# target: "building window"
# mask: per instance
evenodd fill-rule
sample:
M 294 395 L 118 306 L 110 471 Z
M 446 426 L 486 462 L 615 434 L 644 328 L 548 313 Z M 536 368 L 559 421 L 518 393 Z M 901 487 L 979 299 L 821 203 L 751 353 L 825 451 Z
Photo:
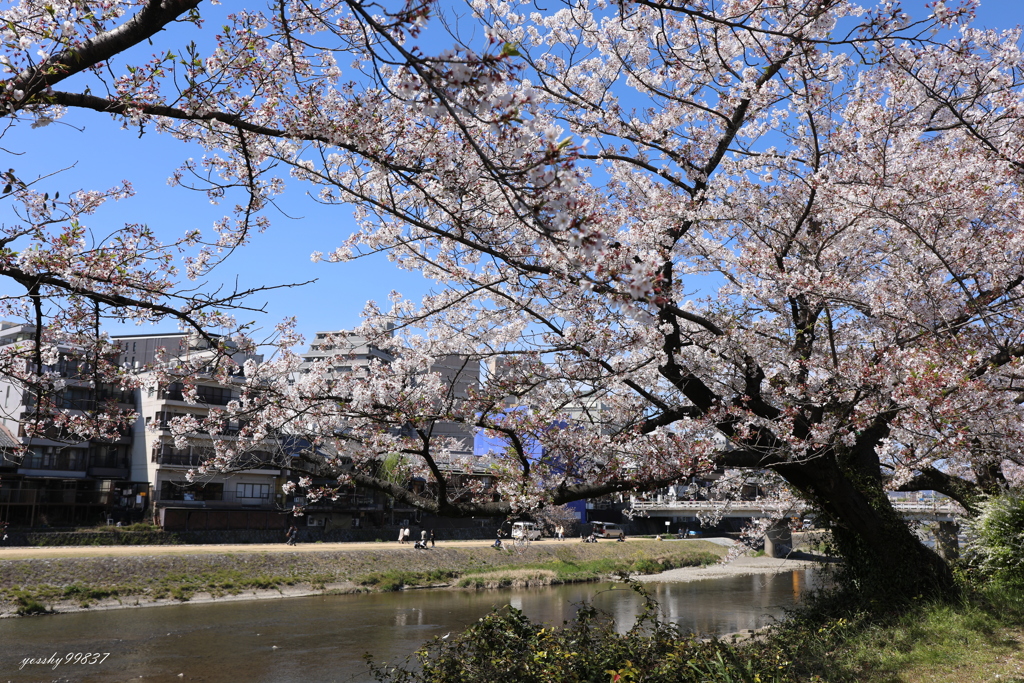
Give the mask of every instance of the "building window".
M 232 392 L 230 388 L 218 387 L 200 386 L 196 389 L 200 400 L 208 404 L 217 405 L 227 405 L 232 399 Z
M 33 469 L 64 470 L 85 470 L 85 450 L 76 448 L 63 448 L 52 446 L 35 446 L 26 454 L 21 467 Z
M 219 483 L 193 484 L 183 481 L 163 481 L 161 488 L 160 499 L 164 501 L 172 500 L 185 501 L 218 501 L 223 499 L 223 484 Z
M 125 445 L 94 445 L 91 449 L 91 467 L 123 469 L 129 467 L 128 447 Z
M 236 486 L 236 498 L 241 499 L 257 499 L 268 500 L 270 496 L 270 484 L 258 484 L 238 483 Z

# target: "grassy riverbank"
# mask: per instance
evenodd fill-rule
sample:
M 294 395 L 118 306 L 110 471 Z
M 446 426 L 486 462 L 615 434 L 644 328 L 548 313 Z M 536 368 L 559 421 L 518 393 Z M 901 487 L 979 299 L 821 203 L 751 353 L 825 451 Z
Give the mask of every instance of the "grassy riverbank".
M 570 681 L 614 681 L 638 683 L 973 683 L 1024 683 L 1024 590 L 1002 586 L 997 591 L 985 586 L 952 601 L 915 601 L 889 611 L 884 607 L 875 611 L 842 610 L 842 618 L 820 610 L 824 603 L 812 600 L 811 605 L 784 622 L 756 634 L 739 634 L 719 640 L 709 640 L 682 633 L 669 623 L 656 620 L 656 610 L 644 614 L 638 627 L 620 634 L 622 624 L 594 610 L 583 609 L 562 628 L 531 622 L 523 613 L 507 607 L 490 614 L 451 638 L 429 641 L 420 652 L 419 666 L 403 672 L 399 662 L 379 662 L 384 681 L 395 683 L 484 683 L 504 679 L 508 671 L 515 670 L 521 683 L 562 683 Z
M 647 572 L 717 562 L 726 549 L 709 542 L 696 541 L 661 543 L 650 541 L 590 544 L 549 542 L 535 543 L 521 555 L 485 547 L 440 546 L 424 551 L 392 546 L 369 550 L 326 549 L 317 552 L 211 553 L 162 556 L 118 556 L 9 560 L 0 561 L 0 615 L 27 614 L 83 608 L 129 606 L 234 596 L 264 597 L 319 592 L 389 591 L 408 587 L 443 585 L 473 588 L 538 585 L 594 580 L 620 571 Z
M 1024 587 L 1002 585 L 969 587 L 957 601 L 922 601 L 891 612 L 848 612 L 842 618 L 806 610 L 764 634 L 758 641 L 738 647 L 729 647 L 728 658 L 764 683 L 830 682 L 841 683 L 1024 683 Z

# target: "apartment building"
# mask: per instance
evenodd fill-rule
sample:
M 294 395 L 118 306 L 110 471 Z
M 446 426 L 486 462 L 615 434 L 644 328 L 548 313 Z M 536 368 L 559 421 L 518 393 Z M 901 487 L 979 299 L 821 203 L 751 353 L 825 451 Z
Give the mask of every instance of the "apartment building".
M 247 357 L 240 353 L 233 359 L 239 364 L 238 373 L 226 384 L 216 382 L 211 375 L 199 375 L 197 382 L 198 404 L 185 401 L 182 382 L 148 383 L 136 393 L 137 420 L 132 431 L 131 475 L 134 480 L 147 481 L 155 521 L 166 529 L 253 529 L 284 528 L 286 521 L 281 493 L 284 460 L 278 439 L 268 439 L 258 448 L 249 450 L 242 455 L 238 466 L 232 472 L 204 474 L 189 482 L 187 471 L 201 465 L 214 455 L 215 442 L 238 442 L 239 423 L 232 422 L 219 434 L 193 433 L 188 435 L 188 444 L 183 448 L 176 448 L 170 427 L 175 416 L 192 415 L 200 419 L 238 397 L 238 386 L 243 380 L 240 367 Z M 152 335 L 129 335 L 113 337 L 120 348 L 120 362 L 138 370 L 144 378 L 160 362 L 172 364 L 183 359 L 201 363 L 206 359 L 213 359 L 215 352 L 208 340 L 196 335 L 173 333 Z
M 307 366 L 317 361 L 332 360 L 331 371 L 337 374 L 354 374 L 358 376 L 366 376 L 373 362 L 390 363 L 394 357 L 370 343 L 365 337 L 350 330 L 318 332 L 308 351 L 301 355 L 305 367 L 300 371 L 307 371 Z M 471 391 L 479 382 L 479 365 L 464 355 L 450 354 L 436 358 L 430 370 L 440 375 L 454 400 L 465 400 Z M 456 440 L 459 446 L 452 451 L 457 455 L 474 455 L 474 428 L 462 424 L 439 421 L 433 425 L 432 432 L 435 436 L 449 437 Z
M 398 523 L 419 519 L 419 512 L 404 506 L 377 492 L 349 487 L 339 492 L 337 500 L 320 500 L 314 505 L 307 505 L 301 494 L 290 502 L 305 507 L 307 524 L 312 526 L 329 524 L 356 527 L 372 524 Z M 358 377 L 367 376 L 373 363 L 390 363 L 395 359 L 391 354 L 376 347 L 365 337 L 349 330 L 318 332 L 308 350 L 301 355 L 305 365 L 299 371 L 308 371 L 308 366 L 317 361 L 330 361 L 330 371 L 336 374 L 353 374 Z M 479 381 L 479 365 L 463 355 L 451 354 L 437 358 L 430 370 L 440 374 L 447 388 L 448 395 L 456 400 L 464 400 Z M 474 428 L 459 423 L 439 421 L 430 426 L 434 437 L 451 437 L 458 445 L 452 451 L 453 456 L 474 456 Z M 423 490 L 426 482 L 415 480 L 408 483 L 413 490 Z M 315 485 L 332 485 L 334 481 L 325 478 L 313 480 Z M 485 476 L 487 472 L 482 468 L 467 476 Z M 443 469 L 449 462 L 440 462 Z
M 95 385 L 77 351 L 68 347 L 52 370 L 66 379 L 62 393 L 51 403 L 54 409 L 73 412 L 91 410 L 112 399 L 139 417 L 119 438 L 110 442 L 68 439 L 67 435 L 25 436 L 22 422 L 36 409 L 34 396 L 9 379 L 0 379 L 0 450 L 7 453 L 26 447 L 23 460 L 0 459 L 0 519 L 19 526 L 97 524 L 105 521 L 130 523 L 150 516 L 167 529 L 260 529 L 285 527 L 292 504 L 305 504 L 303 498 L 284 500 L 280 486 L 291 476 L 290 465 L 309 444 L 289 435 L 271 439 L 245 454 L 249 464 L 229 473 L 212 473 L 189 482 L 186 475 L 213 455 L 215 441 L 236 441 L 241 424 L 230 423 L 219 434 L 188 434 L 188 444 L 179 450 L 174 444 L 169 425 L 175 416 L 190 414 L 200 419 L 237 397 L 240 373 L 224 384 L 200 375 L 197 384 L 198 404 L 186 402 L 181 382 L 144 382 L 143 388 L 125 392 Z M 154 376 L 155 364 L 212 358 L 215 353 L 206 339 L 181 332 L 164 334 L 120 335 L 111 339 L 118 347 L 117 363 L 138 373 L 143 380 Z M 323 525 L 331 517 L 335 526 L 360 527 L 417 518 L 415 510 L 395 506 L 389 498 L 377 492 L 351 488 L 341 492 L 337 499 L 309 507 L 306 524 Z M 303 358 L 309 364 L 320 358 L 334 358 L 333 372 L 366 375 L 373 360 L 388 363 L 393 358 L 360 335 L 344 331 L 320 333 Z M 477 368 L 462 355 L 440 357 L 431 369 L 444 376 L 452 397 L 463 400 L 478 380 Z M 434 433 L 457 440 L 456 455 L 473 454 L 473 428 L 441 421 L 433 426 Z M 1 323 L 0 346 L 31 342 L 35 330 L 30 326 Z M 486 468 L 479 468 L 468 476 L 486 476 Z M 235 359 L 240 369 L 246 358 L 241 352 Z M 413 480 L 411 487 L 422 489 L 426 483 Z
M 146 506 L 148 490 L 145 479 L 133 478 L 131 468 L 131 435 L 127 432 L 114 440 L 82 439 L 51 426 L 31 436 L 25 428 L 27 422 L 40 419 L 44 424 L 50 414 L 60 411 L 75 416 L 89 413 L 112 401 L 125 410 L 134 408 L 134 395 L 96 382 L 88 360 L 78 348 L 69 345 L 60 348 L 56 362 L 41 369 L 60 376 L 62 385 L 53 395 L 41 398 L 22 384 L 7 377 L 0 378 L 0 452 L 0 519 L 14 525 L 37 526 L 65 526 L 101 523 L 107 520 L 129 522 L 141 520 Z M 0 321 L 0 349 L 15 353 L 20 347 L 31 348 L 35 335 L 35 326 Z

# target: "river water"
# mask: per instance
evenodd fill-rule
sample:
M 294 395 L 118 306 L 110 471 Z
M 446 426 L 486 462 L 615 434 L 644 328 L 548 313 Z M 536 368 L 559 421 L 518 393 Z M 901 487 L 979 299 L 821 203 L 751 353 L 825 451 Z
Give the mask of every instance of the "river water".
M 267 683 L 358 682 L 370 681 L 362 656 L 371 651 L 379 662 L 402 660 L 430 638 L 459 631 L 495 607 L 511 604 L 535 621 L 556 625 L 572 618 L 580 601 L 588 600 L 615 617 L 619 630 L 630 627 L 641 606 L 637 594 L 620 584 L 580 584 L 535 589 L 492 591 L 413 590 L 394 593 L 324 596 L 226 603 L 194 604 L 67 614 L 0 621 L 0 681 L 78 681 L 123 683 L 127 681 L 182 681 Z M 813 585 L 814 575 L 804 570 L 771 575 L 757 575 L 683 583 L 647 584 L 666 618 L 692 633 L 721 634 L 764 626 L 783 615 Z M 73 663 L 74 653 L 110 653 L 101 663 Z M 27 659 L 61 660 L 61 664 L 23 663 Z

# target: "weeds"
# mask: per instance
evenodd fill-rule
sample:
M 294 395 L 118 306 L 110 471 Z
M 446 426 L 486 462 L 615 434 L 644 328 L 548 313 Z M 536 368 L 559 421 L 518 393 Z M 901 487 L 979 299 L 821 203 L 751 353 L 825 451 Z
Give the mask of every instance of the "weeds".
M 112 597 L 117 597 L 119 593 L 118 589 L 114 588 L 101 588 L 84 586 L 76 583 L 64 588 L 61 595 L 61 599 L 78 601 L 81 607 L 88 607 L 91 603 Z
M 434 585 L 445 582 L 458 576 L 458 572 L 450 570 L 442 570 L 441 569 L 420 572 L 414 571 L 390 570 L 368 574 L 357 579 L 358 585 L 371 586 L 382 592 L 391 592 L 400 590 L 407 586 L 415 586 Z
M 15 594 L 15 599 L 17 606 L 16 613 L 20 616 L 25 616 L 43 614 L 47 614 L 51 611 L 34 596 L 20 592 Z

